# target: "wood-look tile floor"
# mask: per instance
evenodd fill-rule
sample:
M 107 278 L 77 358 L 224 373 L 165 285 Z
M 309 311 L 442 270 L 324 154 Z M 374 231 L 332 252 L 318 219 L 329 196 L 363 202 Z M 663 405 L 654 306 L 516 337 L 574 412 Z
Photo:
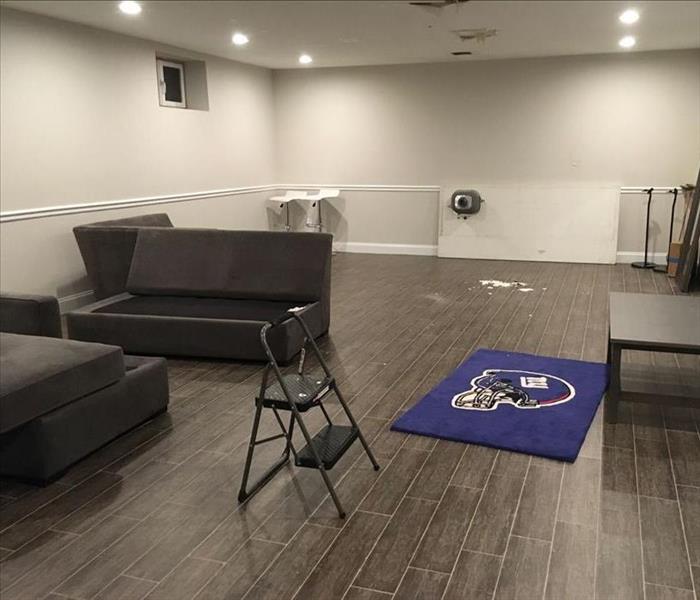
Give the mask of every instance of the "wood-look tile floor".
M 261 365 L 211 361 L 170 360 L 171 400 L 170 412 L 126 435 L 79 463 L 58 481 L 44 489 L 3 481 L 0 496 L 0 594 L 3 600 L 73 599 L 344 599 L 348 600 L 509 598 L 561 600 L 694 599 L 700 583 L 700 411 L 623 404 L 618 425 L 605 425 L 602 410 L 597 414 L 577 462 L 569 465 L 507 452 L 390 432 L 389 424 L 479 346 L 596 361 L 605 360 L 608 290 L 621 290 L 665 294 L 675 293 L 665 275 L 623 267 L 339 254 L 334 259 L 332 331 L 321 344 L 383 468 L 376 474 L 356 443 L 331 472 L 349 518 L 338 520 L 317 471 L 288 468 L 242 508 L 236 500 Z M 689 384 L 700 381 L 700 358 L 661 354 L 626 356 L 630 368 Z M 482 288 L 481 278 L 526 281 L 533 291 Z M 273 460 L 280 448 L 262 448 L 257 465 Z M 307 422 L 317 430 L 321 422 L 313 410 Z

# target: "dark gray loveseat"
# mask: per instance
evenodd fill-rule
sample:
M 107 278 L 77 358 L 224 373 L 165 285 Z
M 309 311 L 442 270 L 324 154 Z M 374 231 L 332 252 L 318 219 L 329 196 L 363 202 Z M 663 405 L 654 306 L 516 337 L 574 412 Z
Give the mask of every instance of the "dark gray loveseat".
M 168 229 L 139 229 L 126 285 L 127 293 L 112 297 L 67 314 L 69 336 L 74 339 L 119 345 L 130 353 L 257 360 L 266 359 L 259 338 L 263 323 L 277 318 L 290 308 L 314 302 L 319 303 L 304 315 L 314 336 L 320 336 L 328 330 L 330 319 L 331 236 L 327 234 L 178 228 Z M 288 362 L 300 349 L 303 340 L 299 325 L 291 321 L 272 331 L 269 341 L 277 360 Z
M 0 475 L 42 483 L 54 479 L 72 464 L 116 437 L 166 409 L 169 395 L 165 359 L 124 356 L 121 348 L 62 339 L 58 303 L 54 297 L 10 294 L 2 294 L 0 301 Z

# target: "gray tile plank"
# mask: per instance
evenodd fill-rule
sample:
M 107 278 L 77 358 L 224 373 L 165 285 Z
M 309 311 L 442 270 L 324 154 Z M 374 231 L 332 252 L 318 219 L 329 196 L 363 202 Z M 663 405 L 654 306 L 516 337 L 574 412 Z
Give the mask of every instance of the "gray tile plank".
M 669 430 L 667 433 L 673 468 L 675 475 L 676 483 L 680 485 L 688 485 L 700 487 L 700 436 L 696 433 Z
M 514 600 L 518 598 L 541 598 L 544 592 L 548 560 L 551 546 L 550 542 L 515 536 L 511 536 L 503 562 L 497 587 L 494 596 L 494 600 Z
M 498 475 L 492 475 L 484 489 L 482 497 L 475 514 L 464 545 L 464 549 L 501 555 L 505 552 L 507 542 L 523 484 L 523 478 Z
M 196 600 L 218 600 L 222 598 L 229 600 L 240 600 L 257 579 L 284 548 L 284 546 L 280 544 L 251 539 L 246 542 L 239 550 L 203 588 L 196 596 Z
M 428 600 L 441 598 L 449 579 L 449 575 L 409 567 L 406 572 L 400 585 L 394 596 L 394 600 Z
M 639 529 L 639 518 L 636 495 L 603 491 L 598 537 L 596 591 L 598 598 L 614 598 L 618 600 L 635 600 L 643 598 L 643 584 L 642 553 Z
M 86 557 L 86 564 L 76 571 L 56 590 L 66 595 L 89 599 L 103 588 L 105 584 L 121 574 L 125 574 L 126 569 L 147 552 L 173 529 L 177 529 L 183 526 L 190 516 L 189 508 L 168 504 L 144 521 L 139 522 L 123 537 L 99 554 Z
M 565 522 L 586 525 L 590 527 L 595 527 L 597 520 L 597 514 L 599 506 L 599 488 L 601 473 L 601 460 L 579 456 L 575 462 L 565 465 L 561 491 L 561 495 L 557 520 Z
M 448 573 L 452 571 L 453 566 L 459 555 L 468 528 L 475 511 L 480 495 L 480 490 L 469 488 L 450 486 L 441 501 L 411 563 L 415 567 Z
M 334 541 L 327 553 L 316 567 L 295 596 L 299 600 L 304 600 L 314 598 L 335 597 L 340 598 L 352 583 L 356 573 L 371 550 L 389 520 L 386 516 L 358 511 L 353 516 Z M 379 589 L 375 586 L 364 585 L 361 581 L 356 581 L 358 586 Z M 393 557 L 385 556 L 386 561 L 390 561 Z
M 46 487 L 39 487 L 26 491 L 24 495 L 17 499 L 13 499 L 3 505 L 0 514 L 0 531 L 4 530 L 10 526 L 66 492 L 70 489 L 68 486 L 54 483 Z
M 122 517 L 108 516 L 92 530 L 78 537 L 71 543 L 60 551 L 38 565 L 8 588 L 3 590 L 3 600 L 16 600 L 20 599 L 35 600 L 46 595 L 84 564 L 103 551 L 135 526 L 135 521 Z M 111 579 L 101 582 L 95 593 Z
M 223 561 L 228 561 L 266 520 L 279 505 L 280 499 L 284 497 L 284 491 L 289 482 L 283 478 L 283 473 L 282 472 L 257 494 L 247 501 L 238 511 L 234 512 L 224 519 L 192 552 L 193 557 L 205 558 Z
M 172 470 L 158 480 L 156 485 L 149 486 L 134 497 L 123 504 L 117 509 L 116 514 L 139 519 L 145 518 L 166 501 L 170 500 L 173 495 L 192 481 L 195 477 L 221 459 L 220 455 L 204 452 L 198 452 L 189 459 Z
M 428 456 L 427 452 L 406 449 L 402 449 L 395 458 L 383 471 L 373 488 L 360 506 L 360 510 L 391 515 L 398 505 Z
M 639 493 L 642 495 L 673 500 L 676 496 L 671 463 L 666 440 L 656 440 L 645 438 L 635 438 L 636 450 L 638 482 Z
M 686 590 L 661 586 L 653 584 L 646 584 L 645 588 L 646 596 L 646 600 L 695 600 L 695 594 L 690 590 Z
M 634 449 L 634 439 L 633 424 L 632 407 L 630 403 L 624 401 L 619 403 L 617 419 L 616 423 L 610 423 L 606 420 L 603 424 L 603 444 L 609 446 L 630 449 Z M 604 398 L 604 403 L 608 401 Z
M 465 451 L 465 445 L 461 443 L 439 440 L 432 451 L 415 480 L 409 489 L 408 494 L 415 497 L 438 501 L 441 497 L 445 488 L 449 482 L 456 467 Z
M 692 589 L 691 575 L 689 569 L 679 511 L 678 502 L 656 498 L 642 497 L 640 499 L 640 513 L 643 547 L 643 554 L 646 582 L 656 584 L 687 589 Z
M 638 504 L 636 489 L 635 458 L 632 450 L 605 446 L 603 450 L 603 460 L 601 506 L 599 518 L 597 560 L 596 594 L 600 599 L 613 598 L 621 600 L 634 600 L 643 598 L 643 585 L 641 543 Z
M 392 594 L 352 586 L 343 598 L 343 600 L 392 600 Z
M 179 526 L 171 529 L 158 540 L 156 544 L 152 547 L 127 570 L 125 574 L 145 579 L 160 580 L 207 537 L 235 508 L 230 502 L 210 502 L 207 511 L 203 511 L 198 508 L 190 507 L 183 508 L 183 519 Z
M 700 566 L 700 488 L 683 486 L 679 485 L 677 489 L 687 544 L 690 561 L 691 565 Z
M 594 597 L 594 586 L 596 531 L 591 527 L 585 525 L 558 521 L 556 525 L 550 561 L 550 565 L 545 592 L 545 600 L 589 600 Z
M 218 562 L 202 559 L 187 557 L 180 563 L 146 596 L 147 600 L 171 600 L 175 598 L 191 598 L 207 584 L 222 568 L 223 564 Z
M 140 493 L 143 489 L 148 488 L 177 465 L 171 463 L 152 461 L 130 476 L 123 479 L 100 494 L 54 525 L 55 529 L 80 534 L 92 527 L 105 512 L 114 512 L 121 506 Z
M 563 467 L 555 468 L 531 465 L 526 478 L 512 533 L 520 536 L 550 541 L 553 537 L 557 507 L 562 479 Z
M 526 454 L 511 452 L 504 450 L 499 450 L 493 469 L 493 474 L 498 475 L 504 475 L 514 477 L 525 477 L 530 463 L 530 456 Z
M 497 450 L 483 446 L 473 445 L 467 445 L 467 449 L 454 473 L 451 484 L 456 485 L 477 488 L 481 489 L 485 486 L 498 454 Z
M 665 441 L 665 433 L 663 413 L 661 407 L 649 404 L 634 404 L 632 407 L 633 415 L 634 433 L 635 437 L 659 441 Z
M 2 546 L 11 549 L 16 549 L 53 526 L 96 496 L 119 481 L 117 476 L 105 473 L 98 473 L 87 481 L 63 494 L 11 526 L 2 533 Z
M 633 450 L 604 446 L 602 456 L 602 476 L 601 487 L 603 491 L 628 495 L 636 495 L 637 491 L 637 485 L 635 455 Z
M 5 589 L 12 583 L 48 558 L 59 552 L 76 538 L 76 534 L 48 530 L 4 558 L 0 563 L 0 590 Z
M 354 583 L 359 586 L 394 593 L 400 582 L 403 574 L 438 504 L 434 501 L 410 497 L 406 497 L 401 503 L 395 514 L 391 519 L 359 573 Z
M 581 448 L 580 447 L 579 456 L 597 459 L 601 458 L 603 439 L 604 435 L 603 430 L 604 410 L 602 402 L 596 411 L 594 418 L 589 428 Z
M 127 576 L 119 576 L 110 583 L 99 593 L 95 596 L 95 600 L 142 600 L 157 584 L 154 582 L 135 578 Z M 57 596 L 57 598 L 66 598 L 66 596 Z
M 248 593 L 245 600 L 285 600 L 291 598 L 304 581 L 317 562 L 323 555 L 338 533 L 335 529 L 311 525 L 304 525 L 298 534 L 286 547 L 269 566 L 267 570 Z
M 453 575 L 450 579 L 443 600 L 481 600 L 491 597 L 495 589 L 502 559 L 499 557 L 475 552 L 463 551 L 460 555 Z

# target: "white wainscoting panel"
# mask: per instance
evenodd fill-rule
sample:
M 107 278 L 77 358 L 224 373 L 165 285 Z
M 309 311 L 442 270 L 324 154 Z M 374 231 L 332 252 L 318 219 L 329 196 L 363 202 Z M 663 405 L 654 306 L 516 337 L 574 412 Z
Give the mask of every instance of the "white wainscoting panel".
M 612 264 L 616 262 L 619 213 L 619 186 L 609 184 L 591 185 L 486 185 L 458 183 L 443 185 L 440 200 L 440 228 L 438 242 L 438 256 L 444 257 L 490 259 L 597 263 Z M 455 189 L 477 189 L 484 200 L 480 212 L 461 220 L 449 207 L 450 196 Z

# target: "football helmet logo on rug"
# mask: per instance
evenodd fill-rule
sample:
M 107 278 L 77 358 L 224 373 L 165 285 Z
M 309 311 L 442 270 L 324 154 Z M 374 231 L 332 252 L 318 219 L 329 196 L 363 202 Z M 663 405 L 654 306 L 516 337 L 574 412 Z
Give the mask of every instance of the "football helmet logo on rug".
M 480 375 L 471 380 L 471 389 L 453 396 L 451 403 L 454 408 L 472 410 L 496 410 L 501 403 L 510 404 L 518 408 L 527 409 L 542 408 L 559 404 L 571 400 L 575 395 L 575 388 L 566 381 L 558 377 L 547 374 L 516 370 L 487 369 Z

